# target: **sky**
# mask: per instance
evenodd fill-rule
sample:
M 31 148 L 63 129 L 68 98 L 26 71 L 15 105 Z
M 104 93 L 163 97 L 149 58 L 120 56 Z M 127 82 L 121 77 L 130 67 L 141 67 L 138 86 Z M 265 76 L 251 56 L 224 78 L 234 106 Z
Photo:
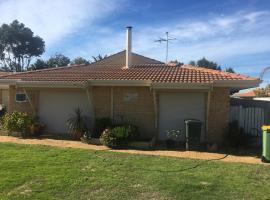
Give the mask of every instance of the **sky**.
M 177 38 L 169 43 L 169 60 L 178 60 L 185 63 L 205 57 L 218 63 L 222 68 L 233 67 L 236 72 L 258 77 L 264 67 L 270 66 L 270 0 L 41 0 L 0 0 L 0 24 L 9 23 L 16 19 L 32 29 L 35 34 L 45 39 L 46 51 L 41 57 L 45 59 L 57 53 L 61 53 L 72 58 L 81 56 L 89 59 L 93 56 L 117 53 L 125 48 L 125 26 L 133 26 L 133 51 L 142 55 L 164 61 L 166 48 L 165 43 L 153 42 L 161 37 L 165 37 L 165 32 L 169 31 L 170 37 Z M 270 83 L 270 71 L 264 78 L 264 83 Z

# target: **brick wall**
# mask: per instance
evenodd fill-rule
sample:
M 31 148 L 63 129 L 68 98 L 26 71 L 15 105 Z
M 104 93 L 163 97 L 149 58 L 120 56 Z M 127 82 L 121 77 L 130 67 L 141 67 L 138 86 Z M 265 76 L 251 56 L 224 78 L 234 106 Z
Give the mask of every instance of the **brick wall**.
M 93 87 L 93 101 L 95 113 L 95 118 L 106 117 L 111 117 L 113 114 L 113 118 L 118 121 L 125 121 L 133 124 L 139 127 L 139 130 L 142 138 L 151 138 L 156 134 L 156 130 L 154 124 L 154 117 L 155 119 L 152 93 L 148 87 L 113 87 L 113 111 L 111 108 L 111 87 Z
M 93 100 L 93 104 L 94 108 L 95 118 L 110 117 L 111 105 L 111 88 L 109 87 L 93 87 L 93 96 L 92 94 Z
M 123 118 L 126 121 L 128 121 L 133 124 L 138 126 L 140 130 L 141 137 L 147 139 L 152 137 L 156 135 L 155 123 L 154 104 L 153 99 L 153 95 L 149 87 L 114 87 L 114 118 L 119 119 Z
M 222 143 L 224 139 L 224 134 L 226 134 L 227 126 L 228 128 L 230 105 L 229 88 L 212 88 L 214 89 L 210 92 L 208 100 L 210 100 L 209 104 L 208 113 L 208 129 L 207 140 L 213 142 Z
M 29 102 L 30 101 L 24 102 L 16 102 L 15 98 L 16 92 L 23 92 L 23 90 L 21 89 L 16 89 L 14 86 L 10 86 L 9 91 L 9 112 L 17 111 L 29 113 L 27 114 L 34 114 L 34 112 Z M 26 90 L 29 97 L 30 98 L 34 108 L 36 114 L 38 112 L 39 96 L 39 92 L 36 90 Z
M 155 127 L 155 116 L 154 109 L 153 94 L 148 87 L 113 87 L 113 113 L 112 114 L 111 102 L 111 87 L 93 87 L 93 95 L 92 93 L 95 118 L 105 117 L 109 117 L 113 114 L 114 119 L 127 121 L 139 127 L 142 138 L 150 138 L 156 135 L 158 131 Z M 221 143 L 224 138 L 224 134 L 229 122 L 229 88 L 213 88 L 208 98 L 209 102 L 207 114 L 208 118 L 207 125 L 207 140 L 209 141 Z M 19 103 L 15 101 L 15 97 L 16 91 L 23 91 L 12 86 L 11 85 L 9 92 L 9 111 L 11 112 L 16 110 L 33 114 L 33 110 L 28 102 Z M 38 113 L 39 97 L 39 90 L 32 90 L 28 89 L 27 92 L 34 106 L 36 113 Z M 157 102 L 158 100 L 158 94 L 157 96 Z

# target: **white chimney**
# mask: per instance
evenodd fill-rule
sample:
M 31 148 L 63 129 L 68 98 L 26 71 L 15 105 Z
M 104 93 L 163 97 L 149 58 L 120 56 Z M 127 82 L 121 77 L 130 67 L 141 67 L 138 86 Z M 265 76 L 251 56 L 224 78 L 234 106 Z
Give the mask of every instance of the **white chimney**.
M 126 31 L 126 64 L 125 68 L 129 68 L 132 64 L 132 27 L 130 26 L 128 26 Z

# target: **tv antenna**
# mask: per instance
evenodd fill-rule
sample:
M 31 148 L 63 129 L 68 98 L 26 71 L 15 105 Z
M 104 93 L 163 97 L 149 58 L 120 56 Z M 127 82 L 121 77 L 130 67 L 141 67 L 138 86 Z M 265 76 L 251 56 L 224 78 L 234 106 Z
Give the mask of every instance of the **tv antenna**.
M 169 42 L 173 40 L 176 40 L 176 38 L 173 38 L 169 36 L 169 32 L 164 33 L 166 34 L 166 37 L 165 38 L 159 37 L 159 39 L 154 41 L 154 42 L 158 42 L 161 43 L 166 42 L 166 64 L 168 61 L 168 56 Z

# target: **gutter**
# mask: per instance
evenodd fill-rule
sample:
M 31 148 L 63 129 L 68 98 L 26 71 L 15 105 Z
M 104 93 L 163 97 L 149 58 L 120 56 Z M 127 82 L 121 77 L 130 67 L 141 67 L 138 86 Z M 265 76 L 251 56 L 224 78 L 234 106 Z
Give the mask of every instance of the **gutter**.
M 200 83 L 153 83 L 152 86 L 153 89 L 209 89 L 209 88 L 211 85 L 211 83 L 202 84 Z
M 16 86 L 26 88 L 30 88 L 28 87 L 35 88 L 85 88 L 85 84 L 81 83 L 76 83 L 62 82 L 58 82 L 40 81 L 18 81 L 17 83 L 16 81 Z
M 94 86 L 151 86 L 152 82 L 151 80 L 88 80 L 89 85 Z
M 258 79 L 256 80 L 223 80 L 215 81 L 211 83 L 154 83 L 150 80 L 88 80 L 87 83 L 75 83 L 65 82 L 37 81 L 23 81 L 19 79 L 0 79 L 0 86 L 6 87 L 10 85 L 14 85 L 20 87 L 44 88 L 86 88 L 90 86 L 143 86 L 150 87 L 153 89 L 208 89 L 214 87 L 224 87 L 244 89 L 255 87 L 258 87 L 262 81 Z

